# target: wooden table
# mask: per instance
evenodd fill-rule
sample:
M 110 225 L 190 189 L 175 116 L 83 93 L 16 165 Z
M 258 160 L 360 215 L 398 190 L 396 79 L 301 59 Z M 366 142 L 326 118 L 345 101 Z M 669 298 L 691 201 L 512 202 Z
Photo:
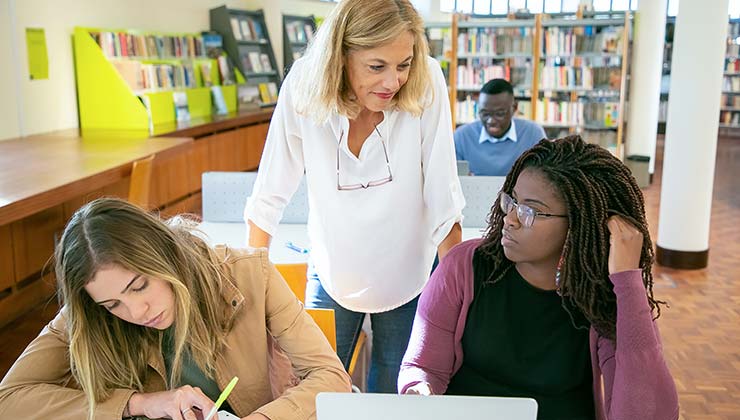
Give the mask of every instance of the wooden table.
M 82 137 L 77 129 L 65 130 L 22 138 L 0 141 L 0 328 L 50 297 L 55 283 L 51 273 L 53 266 L 49 264 L 55 241 L 72 213 L 87 201 L 103 195 L 127 198 L 132 162 L 154 154 L 150 203 L 165 215 L 200 211 L 201 173 L 207 171 L 233 171 L 254 170 L 258 166 L 273 109 L 254 111 L 192 120 L 188 122 L 155 127 L 153 138 L 146 132 L 85 130 Z
M 78 137 L 78 130 L 74 129 L 0 142 L 0 225 L 5 225 L 46 209 L 63 203 L 71 198 L 84 194 L 114 183 L 130 175 L 131 165 L 135 161 L 153 154 L 164 156 L 180 152 L 194 140 L 190 138 L 129 138 L 119 133 L 92 133 L 86 138 Z

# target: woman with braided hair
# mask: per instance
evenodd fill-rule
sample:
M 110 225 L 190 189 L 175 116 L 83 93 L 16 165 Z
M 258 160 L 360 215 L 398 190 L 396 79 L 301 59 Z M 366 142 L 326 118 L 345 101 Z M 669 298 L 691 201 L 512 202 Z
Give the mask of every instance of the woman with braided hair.
M 538 419 L 678 419 L 677 391 L 664 359 L 655 319 L 660 315 L 660 302 L 653 297 L 651 267 L 654 253 L 648 231 L 641 191 L 627 168 L 603 148 L 585 143 L 578 135 L 552 141 L 542 141 L 519 158 L 508 175 L 489 217 L 489 225 L 485 238 L 463 242 L 452 249 L 442 261 L 420 298 L 411 338 L 399 375 L 400 393 L 531 397 L 538 401 Z

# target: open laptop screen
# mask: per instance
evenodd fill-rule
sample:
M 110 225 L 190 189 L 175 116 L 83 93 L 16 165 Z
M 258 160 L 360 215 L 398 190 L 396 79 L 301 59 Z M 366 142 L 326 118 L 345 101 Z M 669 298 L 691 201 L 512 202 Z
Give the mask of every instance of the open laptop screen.
M 430 396 L 383 394 L 345 393 L 320 393 L 317 397 L 317 420 L 446 420 L 460 418 L 467 420 L 536 420 L 537 404 L 534 399 L 526 398 L 481 397 L 463 396 Z

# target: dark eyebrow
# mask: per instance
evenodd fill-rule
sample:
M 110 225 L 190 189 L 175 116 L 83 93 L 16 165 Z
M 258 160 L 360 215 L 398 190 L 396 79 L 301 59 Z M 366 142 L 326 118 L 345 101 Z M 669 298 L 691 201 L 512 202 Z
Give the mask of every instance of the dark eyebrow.
M 125 294 L 126 292 L 131 286 L 141 275 L 137 273 L 131 280 L 127 285 L 121 292 L 121 294 Z M 107 302 L 112 301 L 117 299 L 107 299 L 107 300 L 96 302 L 97 304 L 101 305 Z
M 521 201 L 524 203 L 534 204 L 538 204 L 547 208 L 550 209 L 550 207 L 545 203 L 539 200 L 533 199 L 525 199 Z
M 550 207 L 545 203 L 539 200 L 530 198 L 521 200 L 517 199 L 517 195 L 518 195 L 515 190 L 512 190 L 511 196 L 519 203 L 526 204 L 526 203 L 533 204 L 538 204 L 547 208 L 550 209 Z

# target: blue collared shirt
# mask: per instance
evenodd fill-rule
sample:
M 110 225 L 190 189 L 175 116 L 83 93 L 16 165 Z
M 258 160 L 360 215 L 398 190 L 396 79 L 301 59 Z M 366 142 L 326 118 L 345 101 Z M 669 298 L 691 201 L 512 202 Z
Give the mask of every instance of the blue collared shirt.
M 520 155 L 546 137 L 544 130 L 536 123 L 526 120 L 514 118 L 510 129 L 500 138 L 492 138 L 486 132 L 480 120 L 461 126 L 456 130 L 454 135 L 457 160 L 468 160 L 471 173 L 475 175 L 496 176 L 506 176 L 516 160 Z
M 516 123 L 515 125 L 513 119 L 509 129 L 503 136 L 497 138 L 489 135 L 485 128 L 486 127 L 481 127 L 479 140 L 479 144 L 487 141 L 493 144 L 509 140 L 516 143 L 518 139 L 517 136 Z

